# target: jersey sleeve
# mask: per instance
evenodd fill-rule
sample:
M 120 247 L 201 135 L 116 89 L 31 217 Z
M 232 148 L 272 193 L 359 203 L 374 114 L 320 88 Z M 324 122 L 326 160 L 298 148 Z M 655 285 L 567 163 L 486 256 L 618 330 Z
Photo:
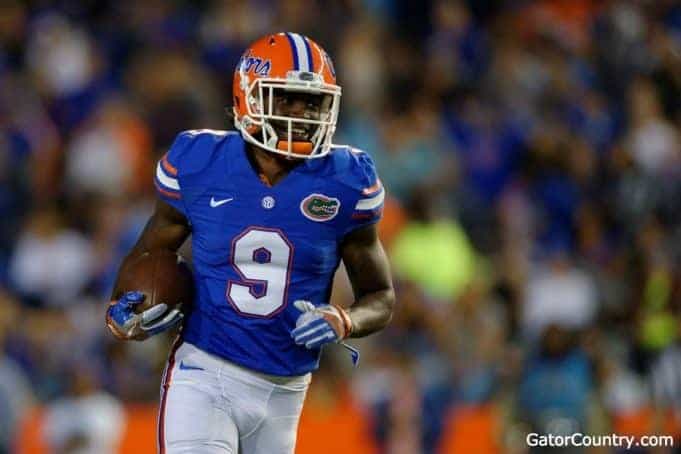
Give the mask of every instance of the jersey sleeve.
M 185 206 L 182 197 L 181 178 L 180 178 L 182 162 L 184 156 L 189 148 L 191 140 L 191 136 L 184 132 L 178 135 L 168 152 L 156 164 L 154 181 L 156 188 L 158 197 L 162 200 L 175 208 L 186 216 Z
M 367 153 L 359 151 L 353 151 L 355 164 L 353 170 L 356 177 L 355 193 L 350 220 L 344 234 L 349 233 L 355 229 L 377 223 L 381 219 L 383 211 L 385 195 L 385 189 L 378 175 L 373 161 Z

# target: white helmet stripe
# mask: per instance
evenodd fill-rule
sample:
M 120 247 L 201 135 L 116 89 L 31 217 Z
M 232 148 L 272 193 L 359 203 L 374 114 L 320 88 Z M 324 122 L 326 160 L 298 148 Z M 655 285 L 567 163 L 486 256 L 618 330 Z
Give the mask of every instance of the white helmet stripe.
M 293 39 L 293 43 L 298 57 L 299 65 L 299 70 L 304 71 L 311 72 L 312 68 L 311 53 L 309 53 L 306 43 L 305 38 L 300 35 L 296 33 L 289 33 L 289 36 Z

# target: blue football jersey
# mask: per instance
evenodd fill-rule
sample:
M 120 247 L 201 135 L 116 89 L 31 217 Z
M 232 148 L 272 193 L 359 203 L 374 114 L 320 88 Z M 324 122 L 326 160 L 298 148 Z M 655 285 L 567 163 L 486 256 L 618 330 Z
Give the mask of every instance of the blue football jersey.
M 340 245 L 345 235 L 357 228 L 377 222 L 382 214 L 384 191 L 371 159 L 364 151 L 338 146 L 326 157 L 304 161 L 272 187 L 264 183 L 249 162 L 244 141 L 238 133 L 208 130 L 182 132 L 156 167 L 155 182 L 159 197 L 184 214 L 191 224 L 194 273 L 197 291 L 192 311 L 185 320 L 182 338 L 205 351 L 251 369 L 269 374 L 287 376 L 307 373 L 318 366 L 320 351 L 296 345 L 289 336 L 300 313 L 292 302 L 306 300 L 318 306 L 329 302 L 334 273 L 340 262 Z

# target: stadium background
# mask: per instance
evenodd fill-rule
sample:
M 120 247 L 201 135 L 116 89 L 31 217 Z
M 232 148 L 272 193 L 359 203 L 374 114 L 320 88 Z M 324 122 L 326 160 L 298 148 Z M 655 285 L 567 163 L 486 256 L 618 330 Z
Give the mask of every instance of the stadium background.
M 380 229 L 394 268 L 399 305 L 391 326 L 381 334 L 355 343 L 364 351 L 361 368 L 352 371 L 347 357 L 330 348 L 309 392 L 299 438 L 299 453 L 526 453 L 524 433 L 532 431 L 681 435 L 680 370 L 664 370 L 660 353 L 677 354 L 681 290 L 681 7 L 672 0 L 434 1 L 345 0 L 340 2 L 286 1 L 11 1 L 0 3 L 0 452 L 117 452 L 152 452 L 154 444 L 155 405 L 169 337 L 128 344 L 115 342 L 104 328 L 103 313 L 116 267 L 138 234 L 153 202 L 152 173 L 154 164 L 181 129 L 225 128 L 234 65 L 248 42 L 265 33 L 287 30 L 308 34 L 332 54 L 343 90 L 337 143 L 348 143 L 371 152 L 390 195 Z M 333 297 L 347 302 L 350 290 L 341 275 Z

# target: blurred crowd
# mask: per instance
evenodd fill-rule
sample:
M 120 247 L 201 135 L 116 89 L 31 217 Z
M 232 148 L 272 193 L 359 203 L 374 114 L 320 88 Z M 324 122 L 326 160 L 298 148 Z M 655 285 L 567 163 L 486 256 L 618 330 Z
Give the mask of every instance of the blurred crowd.
M 380 0 L 314 1 L 17 1 L 0 1 L 0 453 L 8 451 L 24 413 L 36 403 L 46 407 L 45 438 L 59 452 L 109 452 L 117 437 L 124 403 L 156 401 L 170 335 L 135 344 L 116 343 L 104 328 L 103 315 L 118 264 L 143 227 L 154 201 L 152 169 L 178 132 L 188 129 L 232 129 L 223 110 L 231 105 L 232 70 L 247 44 L 262 34 L 287 30 L 307 34 L 327 49 L 335 61 L 343 93 L 337 141 L 369 151 L 390 194 L 380 230 L 393 267 L 399 304 L 391 326 L 379 335 L 355 342 L 364 352 L 359 370 L 329 348 L 308 400 L 314 400 L 322 386 L 341 387 L 368 416 L 370 436 L 380 452 L 392 453 L 477 452 L 524 452 L 524 433 L 681 433 L 681 133 L 681 5 L 673 0 L 439 0 L 420 2 Z M 341 271 L 333 295 L 341 303 L 352 299 Z M 474 443 L 476 423 L 488 435 Z

